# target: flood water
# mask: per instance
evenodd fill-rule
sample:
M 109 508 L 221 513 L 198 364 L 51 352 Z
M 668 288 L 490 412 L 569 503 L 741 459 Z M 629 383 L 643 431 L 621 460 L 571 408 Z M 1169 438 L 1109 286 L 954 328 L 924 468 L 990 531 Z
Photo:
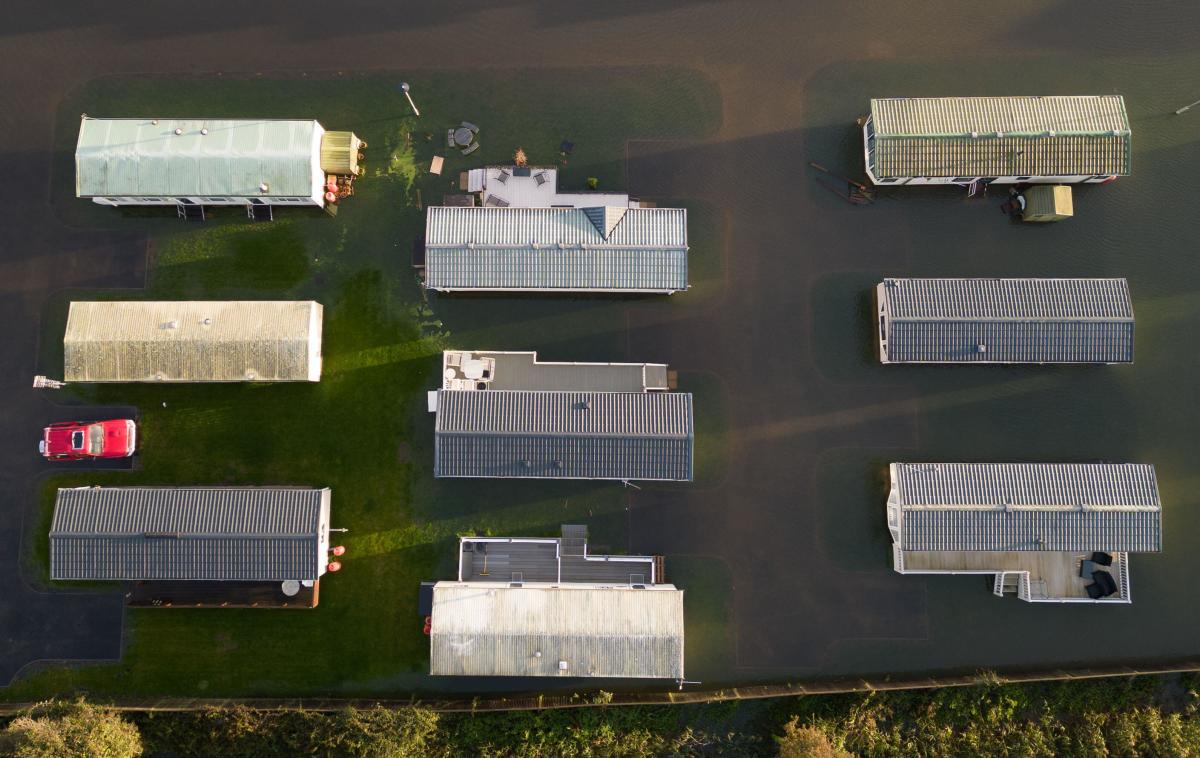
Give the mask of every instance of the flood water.
M 716 575 L 728 600 L 728 634 L 706 625 L 687 663 L 689 677 L 708 683 L 982 669 L 1019 669 L 1200 659 L 1200 611 L 1189 582 L 1200 541 L 1198 482 L 1200 263 L 1192 175 L 1200 164 L 1200 108 L 1178 117 L 1171 111 L 1200 97 L 1200 4 L 1153 2 L 1124 4 L 907 2 L 882 4 L 505 0 L 454 18 L 444 3 L 421 10 L 392 2 L 359 11 L 354 34 L 333 38 L 323 14 L 276 2 L 191 18 L 110 8 L 103 23 L 63 2 L 0 29 L 0 49 L 44 71 L 36 82 L 10 68 L 1 81 L 0 141 L 29 181 L 20 193 L 6 187 L 0 219 L 31 231 L 24 264 L 10 242 L 2 262 L 24 285 L 7 285 L 15 321 L 59 287 L 94 281 L 57 265 L 45 190 L 54 109 L 68 90 L 101 73 L 284 70 L 683 65 L 714 80 L 722 96 L 722 127 L 710 139 L 629 143 L 625 182 L 632 195 L 687 204 L 693 210 L 694 290 L 667 299 L 597 300 L 438 299 L 433 307 L 452 335 L 470 337 L 480 349 L 538 349 L 545 359 L 667 361 L 697 398 L 704 466 L 694 484 L 609 492 L 612 509 L 594 516 L 593 529 L 610 548 L 664 554 L 671 579 Z M 1132 605 L 1097 607 L 1031 604 L 993 597 L 983 578 L 900 576 L 892 572 L 884 518 L 885 466 L 891 460 L 988 461 L 1130 461 L 1156 464 L 1164 507 L 1165 552 L 1131 557 Z M 1075 191 L 1076 218 L 1055 225 L 1019 225 L 999 213 L 1002 192 L 969 202 L 958 189 L 894 188 L 871 207 L 850 206 L 816 184 L 809 160 L 858 176 L 863 168 L 856 119 L 878 95 L 1125 94 L 1134 132 L 1133 177 Z M 872 353 L 868 289 L 884 276 L 1119 276 L 1129 278 L 1137 321 L 1135 365 L 1106 367 L 916 367 L 879 365 Z M 573 491 L 504 483 L 487 494 L 499 507 Z M 8 349 L 19 366 L 36 337 L 33 329 L 18 333 Z M 2 476 L 17 487 L 18 469 Z

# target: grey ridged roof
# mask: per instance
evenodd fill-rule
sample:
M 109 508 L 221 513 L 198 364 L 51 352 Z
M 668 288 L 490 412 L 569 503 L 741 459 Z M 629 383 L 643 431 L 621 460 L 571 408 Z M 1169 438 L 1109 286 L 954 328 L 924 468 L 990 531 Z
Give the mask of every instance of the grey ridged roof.
M 1122 96 L 1049 96 L 1045 97 L 972 97 L 872 99 L 871 107 L 875 138 L 870 168 L 876 177 L 970 177 L 1102 175 L 1124 175 L 1130 172 L 1131 141 L 1129 122 Z
M 671 292 L 687 289 L 687 251 L 686 210 L 665 208 L 630 208 L 625 210 L 607 238 L 583 208 L 455 207 L 437 206 L 428 208 L 425 243 L 425 286 L 432 289 L 449 290 L 467 289 L 488 290 L 514 289 Z
M 532 392 L 528 391 L 442 391 L 438 392 L 435 474 L 440 477 L 468 476 L 615 479 L 692 480 L 693 423 L 691 394 L 681 393 Z
M 51 578 L 58 580 L 174 580 L 253 581 L 316 580 L 325 567 L 323 545 L 327 540 L 330 490 L 326 489 L 218 487 L 127 487 L 97 488 L 58 489 L 50 536 Z
M 628 589 L 531 586 L 512 588 L 502 585 L 439 583 L 434 586 L 431 631 L 430 673 L 434 675 L 603 677 L 681 679 L 684 674 L 684 631 L 683 592 L 667 584 L 657 589 Z M 567 662 L 567 670 L 560 670 L 560 661 Z
M 1161 504 L 1153 466 L 1142 464 L 1025 464 L 893 463 L 893 493 L 902 509 L 900 544 L 907 551 L 1084 551 L 1093 550 L 1139 552 L 1162 550 Z
M 95 382 L 303 381 L 320 379 L 323 307 L 314 301 L 104 301 L 71 303 L 64 338 L 64 372 L 66 381 Z
M 106 119 L 83 117 L 77 144 L 77 195 L 82 197 L 107 196 L 156 197 L 231 196 L 310 197 L 322 178 L 318 160 L 320 124 L 312 120 L 230 120 L 130 118 Z
M 886 359 L 890 362 L 1053 363 L 1105 363 L 1132 362 L 1134 355 L 1134 318 L 1127 280 L 1119 279 L 950 279 L 884 279 L 880 306 L 886 311 L 887 342 Z

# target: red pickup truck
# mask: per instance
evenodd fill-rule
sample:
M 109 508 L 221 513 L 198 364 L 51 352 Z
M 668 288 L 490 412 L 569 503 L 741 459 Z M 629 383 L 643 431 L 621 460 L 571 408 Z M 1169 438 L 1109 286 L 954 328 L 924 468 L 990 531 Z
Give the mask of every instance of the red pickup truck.
M 128 457 L 134 454 L 136 443 L 136 426 L 133 420 L 119 419 L 94 422 L 60 422 L 51 424 L 44 429 L 43 438 L 39 444 L 39 452 L 46 458 L 52 460 L 72 460 Z

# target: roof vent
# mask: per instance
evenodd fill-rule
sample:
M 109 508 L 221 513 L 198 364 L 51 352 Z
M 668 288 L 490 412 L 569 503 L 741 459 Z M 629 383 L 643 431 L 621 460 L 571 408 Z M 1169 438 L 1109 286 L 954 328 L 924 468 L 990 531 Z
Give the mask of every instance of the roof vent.
M 180 325 L 179 320 L 172 320 L 165 323 L 164 326 L 165 329 L 178 329 Z
M 580 404 L 580 409 L 585 411 L 591 409 L 591 404 L 590 400 L 583 400 Z
M 177 127 L 174 131 L 174 134 L 178 136 L 178 135 L 182 135 L 183 131 L 181 128 Z
M 560 458 L 553 461 L 553 467 L 557 469 L 563 468 L 563 462 Z
M 1052 137 L 1056 136 L 1056 131 L 1052 129 L 1047 131 L 1047 136 Z
M 996 133 L 996 137 L 999 138 L 1003 138 L 1005 134 L 1001 131 L 997 131 Z
M 979 135 L 980 136 L 978 131 L 971 131 L 970 133 L 970 137 L 973 138 L 979 138 Z
M 1112 135 L 1115 136 L 1121 136 L 1121 131 L 1116 129 L 1112 129 Z
M 211 317 L 206 317 L 202 320 L 202 324 L 206 326 L 211 326 L 213 322 Z
M 201 130 L 201 134 L 203 135 L 207 135 L 209 132 L 207 128 L 202 128 Z
M 246 370 L 246 378 L 249 380 L 253 380 L 257 378 L 256 372 L 252 370 Z
M 160 372 L 155 374 L 155 379 L 159 381 L 161 381 L 165 379 L 164 375 Z
M 270 191 L 270 186 L 268 182 L 262 182 L 259 186 L 259 192 L 266 193 Z
M 152 125 L 157 125 L 159 124 L 159 120 L 157 119 L 153 119 L 151 122 Z
M 526 469 L 531 468 L 532 462 L 528 459 L 523 459 L 519 462 L 521 466 Z
M 534 657 L 537 658 L 541 658 L 542 654 L 540 650 L 534 652 Z
M 977 352 L 982 353 L 987 353 L 987 348 L 986 344 L 981 343 L 976 346 Z
M 569 667 L 568 662 L 564 660 L 560 660 L 558 663 L 558 669 L 561 671 L 567 671 Z

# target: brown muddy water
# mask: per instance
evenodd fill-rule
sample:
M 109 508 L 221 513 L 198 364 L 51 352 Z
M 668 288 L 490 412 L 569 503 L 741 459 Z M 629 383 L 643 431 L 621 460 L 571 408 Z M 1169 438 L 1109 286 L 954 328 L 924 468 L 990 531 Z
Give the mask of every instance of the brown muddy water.
M 140 261 L 105 254 L 109 278 L 64 266 L 57 252 L 68 233 L 53 230 L 46 201 L 54 109 L 69 89 L 103 73 L 329 69 L 374 69 L 550 67 L 672 64 L 694 68 L 717 83 L 722 97 L 721 127 L 709 140 L 629 143 L 625 182 L 632 195 L 689 203 L 700 276 L 693 291 L 664 300 L 437 299 L 433 307 L 453 335 L 470 335 L 478 347 L 537 350 L 551 359 L 666 361 L 681 372 L 681 386 L 699 394 L 705 466 L 695 484 L 612 493 L 622 505 L 593 526 L 613 548 L 663 553 L 685 591 L 690 573 L 708 596 L 689 598 L 689 678 L 711 683 L 959 670 L 1052 668 L 1179 659 L 1200 655 L 1200 609 L 1189 586 L 1200 537 L 1196 490 L 1200 300 L 1193 180 L 1200 163 L 1200 109 L 1175 117 L 1171 111 L 1200 97 L 1200 5 L 1179 3 L 785 3 L 504 1 L 452 18 L 445 5 L 363 4 L 353 34 L 331 31 L 323 10 L 276 2 L 182 19 L 176 11 L 107 9 L 104 21 L 68 2 L 21 13 L 0 31 L 0 51 L 43 72 L 36 80 L 9 66 L 0 81 L 0 139 L 15 171 L 31 179 L 20 192 L 6 187 L 0 217 L 10 228 L 2 263 L 22 284 L 6 284 L 3 315 L 14 336 L 4 351 L 6 395 L 23 401 L 37 330 L 21 326 L 50 292 L 70 284 L 117 281 Z M 1149 462 L 1156 465 L 1165 509 L 1164 554 L 1131 558 L 1132 606 L 1060 607 L 992 597 L 982 578 L 898 576 L 892 572 L 883 512 L 885 463 L 895 459 Z M 854 122 L 874 95 L 1099 94 L 1125 94 L 1134 132 L 1133 177 L 1077 191 L 1075 219 L 1045 226 L 1012 224 L 998 210 L 1002 197 L 966 201 L 959 190 L 896 187 L 870 208 L 849 206 L 816 185 L 808 160 L 858 175 L 862 157 Z M 1137 317 L 1137 362 L 1132 366 L 1084 368 L 883 367 L 872 358 L 867 288 L 884 276 L 1124 276 L 1130 280 Z M 500 506 L 547 493 L 504 484 L 490 495 Z M 6 488 L 24 489 L 20 464 L 1 476 Z M 454 686 L 406 677 L 402 684 L 423 689 Z M 6 443 L 0 454 L 15 461 L 24 451 Z

